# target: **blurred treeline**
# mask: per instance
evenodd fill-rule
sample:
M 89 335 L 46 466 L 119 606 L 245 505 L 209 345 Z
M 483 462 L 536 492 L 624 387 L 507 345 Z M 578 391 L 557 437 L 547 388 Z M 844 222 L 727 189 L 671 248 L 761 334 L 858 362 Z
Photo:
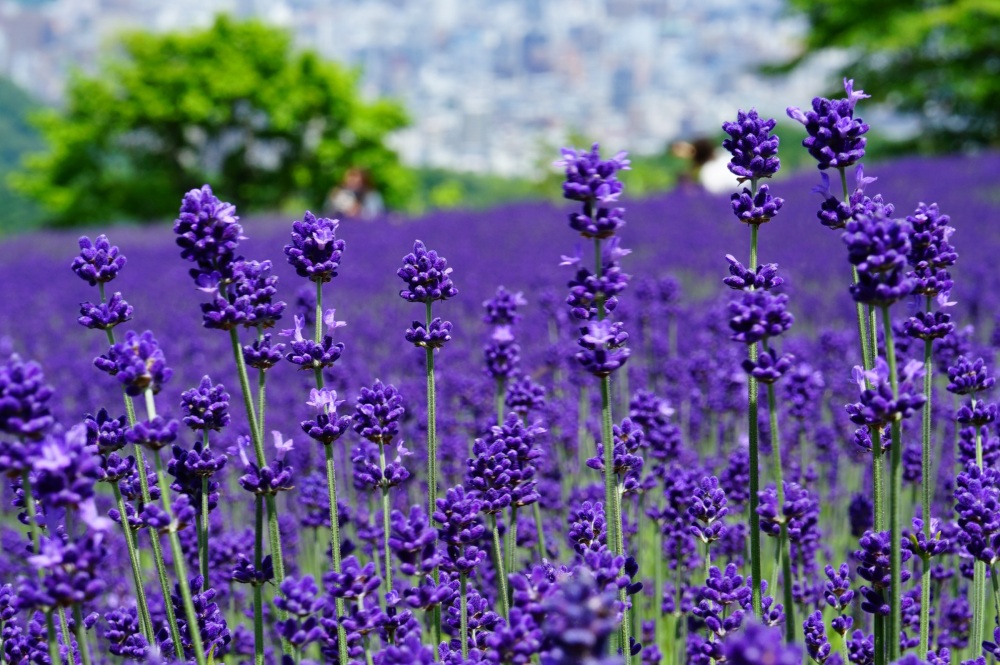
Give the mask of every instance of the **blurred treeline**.
M 211 28 L 169 34 L 125 33 L 94 76 L 73 73 L 61 109 L 41 108 L 9 82 L 0 85 L 0 234 L 37 227 L 165 219 L 175 213 L 181 192 L 208 181 L 247 212 L 320 210 L 348 169 L 363 168 L 391 211 L 409 214 L 444 208 L 479 208 L 519 199 L 559 197 L 559 175 L 546 162 L 537 164 L 536 177 L 511 178 L 403 165 L 385 139 L 410 123 L 405 110 L 395 100 L 363 100 L 358 89 L 359 72 L 322 59 L 316 52 L 293 49 L 290 34 L 262 23 L 220 17 Z M 848 58 L 844 69 L 899 118 L 908 120 L 915 132 L 889 143 L 884 132 L 868 145 L 871 158 L 909 152 L 952 152 L 1000 145 L 1000 0 L 790 0 L 789 10 L 805 16 L 811 29 L 801 56 L 770 71 L 777 73 L 793 69 L 817 52 L 836 47 Z M 665 190 L 697 176 L 690 157 L 669 147 L 656 156 L 632 156 L 633 170 L 623 176 L 634 196 Z M 796 146 L 805 134 L 796 123 L 783 119 L 777 130 L 785 146 Z M 783 150 L 785 173 L 808 159 L 803 150 Z M 539 154 L 557 156 L 559 146 L 540 146 Z M 572 145 L 587 146 L 587 137 L 571 136 Z M 722 136 L 701 137 L 718 146 Z M 830 95 L 843 94 L 831 81 Z

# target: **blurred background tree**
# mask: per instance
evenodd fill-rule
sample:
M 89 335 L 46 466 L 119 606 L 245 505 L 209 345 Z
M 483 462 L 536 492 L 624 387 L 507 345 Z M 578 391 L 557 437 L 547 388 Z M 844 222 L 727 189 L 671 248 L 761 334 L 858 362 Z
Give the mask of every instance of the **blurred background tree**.
M 47 150 L 27 156 L 24 171 L 10 179 L 15 188 L 45 206 L 51 224 L 65 226 L 100 221 L 161 219 L 175 213 L 184 192 L 208 181 L 224 199 L 237 202 L 244 211 L 276 210 L 294 206 L 321 209 L 331 188 L 340 183 L 347 168 L 364 168 L 390 208 L 403 206 L 411 195 L 415 178 L 385 142 L 388 135 L 409 122 L 402 106 L 390 100 L 363 101 L 358 90 L 358 72 L 321 59 L 314 51 L 293 51 L 288 33 L 256 21 L 237 21 L 222 15 L 208 29 L 172 34 L 125 33 L 117 54 L 103 63 L 95 77 L 77 73 L 69 80 L 64 109 L 39 111 L 34 117 Z
M 918 120 L 921 129 L 898 147 L 904 150 L 913 149 L 936 152 L 960 150 L 975 146 L 1000 144 L 1000 2 L 996 0 L 790 0 L 792 8 L 805 16 L 810 27 L 805 53 L 782 69 L 788 69 L 817 52 L 832 48 L 842 49 L 849 59 L 842 69 L 845 75 L 858 81 L 862 88 L 886 101 L 889 106 Z

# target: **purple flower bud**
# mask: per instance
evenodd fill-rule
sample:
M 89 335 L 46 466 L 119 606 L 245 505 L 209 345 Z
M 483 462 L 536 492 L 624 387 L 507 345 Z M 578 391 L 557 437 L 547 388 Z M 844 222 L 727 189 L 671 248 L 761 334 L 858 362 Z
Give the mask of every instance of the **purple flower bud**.
M 346 242 L 335 237 L 339 220 L 315 217 L 311 212 L 305 211 L 302 221 L 294 221 L 292 227 L 291 242 L 283 248 L 290 265 L 294 267 L 298 275 L 318 283 L 325 283 L 337 276 Z
M 126 263 L 126 257 L 122 254 L 117 246 L 111 245 L 107 237 L 102 234 L 93 242 L 86 236 L 82 236 L 79 240 L 80 252 L 72 261 L 71 268 L 75 274 L 92 286 L 102 283 L 106 283 L 115 279 Z

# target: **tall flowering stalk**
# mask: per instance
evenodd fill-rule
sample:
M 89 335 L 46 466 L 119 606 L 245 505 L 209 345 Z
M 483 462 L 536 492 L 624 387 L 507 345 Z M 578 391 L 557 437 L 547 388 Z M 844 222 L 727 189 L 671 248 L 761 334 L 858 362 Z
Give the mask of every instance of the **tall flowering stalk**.
M 994 543 L 998 529 L 996 508 L 1000 487 L 995 471 L 985 464 L 983 433 L 987 431 L 986 427 L 997 419 L 997 404 L 982 399 L 983 394 L 993 389 L 995 382 L 982 358 L 972 361 L 960 355 L 948 370 L 949 383 L 946 389 L 954 394 L 968 397 L 968 401 L 961 406 L 956 414 L 956 421 L 967 430 L 974 430 L 975 451 L 974 458 L 956 480 L 955 496 L 960 528 L 958 540 L 975 559 L 973 583 L 968 601 L 972 607 L 972 621 L 969 644 L 974 648 L 973 656 L 978 657 L 981 653 L 986 596 L 986 567 L 994 563 L 995 549 Z
M 921 441 L 921 498 L 923 537 L 925 541 L 932 540 L 931 496 L 934 476 L 931 466 L 931 410 L 933 367 L 933 343 L 950 333 L 954 327 L 948 314 L 940 310 L 933 311 L 934 301 L 941 307 L 953 304 L 947 300 L 954 283 L 948 269 L 956 263 L 957 255 L 949 239 L 955 229 L 949 225 L 950 218 L 940 213 L 937 204 L 928 205 L 920 203 L 913 215 L 906 217 L 911 229 L 911 249 L 907 257 L 911 276 L 917 282 L 913 293 L 923 297 L 924 310 L 904 321 L 903 330 L 907 337 L 923 340 L 923 393 L 925 401 L 922 412 Z M 929 617 L 931 574 L 930 556 L 922 557 L 919 654 L 927 653 L 930 632 Z
M 490 340 L 483 348 L 486 374 L 494 380 L 497 425 L 504 424 L 506 397 L 509 382 L 517 375 L 520 358 L 520 349 L 513 334 L 513 327 L 521 318 L 516 309 L 526 304 L 521 292 L 511 293 L 501 285 L 493 298 L 484 301 L 483 306 L 486 311 L 483 317 L 483 322 L 493 327 Z
M 824 207 L 819 214 L 824 224 L 831 228 L 841 228 L 854 212 L 855 201 L 847 193 L 846 169 L 857 163 L 864 157 L 867 139 L 863 136 L 871 129 L 862 119 L 853 117 L 857 102 L 870 97 L 861 90 L 853 90 L 854 81 L 845 78 L 843 82 L 848 97 L 834 100 L 818 97 L 812 99 L 812 110 L 803 111 L 797 107 L 788 107 L 787 115 L 804 126 L 808 135 L 801 143 L 816 161 L 823 177 L 826 193 Z M 856 312 L 863 367 L 867 370 L 873 369 L 876 350 L 874 342 L 874 317 L 870 311 L 867 316 L 862 303 L 856 303 Z M 843 193 L 841 201 L 829 195 L 829 180 L 825 171 L 832 168 L 839 172 Z M 853 283 L 857 284 L 858 276 L 856 270 L 852 268 Z
M 902 587 L 901 583 L 902 567 L 902 444 L 901 421 L 924 403 L 924 395 L 910 395 L 908 384 L 901 393 L 890 306 L 913 293 L 915 282 L 906 269 L 906 262 L 910 249 L 910 227 L 907 222 L 894 220 L 878 214 L 871 216 L 859 215 L 847 223 L 843 238 L 848 250 L 848 259 L 858 272 L 858 280 L 850 289 L 855 302 L 880 309 L 885 339 L 887 368 L 890 391 L 887 396 L 896 407 L 881 423 L 870 423 L 877 427 L 889 424 L 892 439 L 889 481 L 889 530 L 891 538 L 891 563 L 892 571 L 889 632 L 886 638 L 889 661 L 895 660 L 899 654 L 898 634 L 902 627 Z M 907 381 L 922 369 L 909 364 L 902 373 Z M 867 376 L 873 386 L 875 377 Z
M 86 235 L 79 239 L 80 253 L 72 261 L 71 268 L 76 275 L 91 285 L 99 288 L 100 302 L 95 304 L 88 301 L 81 304 L 78 322 L 85 327 L 104 331 L 109 345 L 113 347 L 116 343 L 114 328 L 132 319 L 133 309 L 123 298 L 120 292 L 113 293 L 109 301 L 106 295 L 106 285 L 115 279 L 126 264 L 127 259 L 117 246 L 112 245 L 106 236 L 100 235 L 92 242 Z M 118 483 L 130 471 L 119 466 L 127 463 L 118 456 L 111 463 L 112 471 L 104 475 L 111 486 L 119 513 L 131 564 L 136 592 L 137 608 L 141 630 L 147 642 L 152 642 L 154 633 L 142 579 L 141 563 L 135 537 L 136 533 L 125 518 L 128 513 Z M 109 455 L 125 446 L 123 423 L 117 428 L 121 435 L 106 437 L 104 446 L 97 444 L 100 425 L 95 420 L 93 428 L 88 425 L 88 432 L 93 435 L 93 443 L 102 455 Z M 135 426 L 135 413 L 131 396 L 123 391 L 129 426 Z M 154 549 L 154 556 L 161 581 L 165 580 L 165 567 L 157 544 Z M 144 465 L 141 449 L 136 449 L 137 455 Z M 162 589 L 166 598 L 170 587 L 165 585 Z M 105 412 L 104 422 L 111 420 Z M 104 469 L 108 469 L 107 458 Z
M 263 367 L 261 371 L 260 403 L 255 405 L 247 371 L 248 349 L 250 358 L 263 356 L 262 365 L 270 366 L 262 330 L 273 326 L 284 310 L 284 302 L 274 302 L 276 277 L 271 274 L 271 262 L 248 261 L 237 255 L 239 241 L 244 238 L 235 207 L 218 199 L 207 184 L 186 194 L 173 228 L 182 258 L 195 264 L 189 272 L 197 288 L 211 296 L 211 301 L 201 304 L 205 328 L 228 331 L 243 397 L 257 468 L 267 468 L 263 439 L 263 418 L 257 416 L 263 409 Z M 267 509 L 269 543 L 275 577 L 279 585 L 284 579 L 284 563 L 275 494 L 271 492 L 259 492 Z M 238 329 L 258 327 L 257 349 L 242 347 Z M 261 616 L 263 608 L 255 601 L 255 613 Z M 259 556 L 254 565 L 259 569 L 264 565 Z M 255 520 L 255 525 L 261 525 L 263 520 Z
M 355 460 L 355 480 L 360 480 L 366 488 L 380 491 L 383 517 L 383 571 L 387 594 L 394 591 L 390 539 L 390 489 L 399 486 L 409 477 L 409 473 L 402 464 L 402 457 L 409 455 L 401 440 L 397 444 L 397 456 L 394 461 L 387 463 L 386 451 L 399 432 L 399 421 L 405 413 L 402 398 L 394 386 L 377 381 L 371 388 L 362 388 L 358 398 L 353 420 L 355 432 L 377 447 L 377 463 L 372 460 L 364 444 Z
M 742 182 L 750 181 L 750 187 L 730 196 L 733 212 L 739 220 L 750 227 L 750 258 L 746 271 L 751 278 L 750 283 L 740 287 L 746 291 L 729 325 L 734 331 L 733 339 L 748 345 L 748 362 L 755 368 L 758 364 L 758 343 L 770 335 L 783 333 L 782 325 L 775 333 L 760 324 L 775 316 L 779 321 L 785 317 L 783 296 L 771 296 L 767 281 L 757 286 L 757 274 L 765 275 L 764 267 L 758 267 L 758 243 L 759 227 L 775 216 L 783 204 L 782 199 L 771 196 L 767 185 L 759 185 L 760 180 L 774 175 L 781 168 L 777 154 L 779 139 L 771 134 L 776 124 L 776 120 L 760 118 L 755 109 L 748 112 L 738 111 L 736 122 L 723 123 L 723 129 L 730 137 L 723 142 L 723 147 L 733 155 L 727 167 Z M 751 371 L 748 377 L 748 420 L 750 467 L 750 555 L 752 586 L 751 606 L 756 619 L 762 619 L 761 580 L 760 524 L 757 512 L 759 487 L 759 444 L 758 421 L 759 403 L 758 380 Z M 763 317 L 755 323 L 752 317 Z M 775 469 L 780 473 L 780 460 Z M 743 319 L 747 313 L 752 319 Z
M 302 220 L 293 222 L 290 243 L 284 246 L 285 257 L 299 276 L 314 282 L 316 299 L 313 338 L 307 341 L 302 334 L 300 321 L 296 319 L 289 359 L 302 369 L 313 371 L 316 385 L 310 404 L 319 411 L 317 418 L 323 422 L 305 421 L 302 426 L 316 427 L 319 438 L 307 429 L 310 436 L 321 443 L 324 448 L 330 519 L 331 554 L 334 573 L 341 573 L 341 560 L 335 460 L 332 442 L 342 434 L 336 415 L 336 393 L 325 393 L 323 371 L 339 358 L 344 348 L 343 344 L 333 342 L 333 333 L 339 326 L 332 308 L 324 314 L 323 301 L 323 285 L 337 276 L 346 242 L 336 237 L 339 220 L 317 217 L 307 210 Z M 338 657 L 341 665 L 347 665 L 346 635 L 342 627 L 338 627 L 339 643 Z M 335 602 L 338 616 L 344 615 L 343 599 L 338 597 Z M 328 335 L 323 334 L 323 323 L 327 325 Z
M 433 250 L 428 250 L 422 241 L 418 240 L 414 243 L 413 252 L 403 257 L 403 266 L 396 272 L 406 285 L 399 293 L 400 297 L 410 303 L 423 303 L 425 307 L 425 322 L 415 320 L 407 333 L 408 340 L 412 343 L 425 340 L 425 365 L 427 393 L 427 451 L 428 515 L 435 516 L 437 509 L 438 474 L 439 464 L 438 456 L 436 386 L 434 354 L 446 338 L 450 339 L 451 323 L 433 315 L 432 303 L 454 297 L 459 294 L 451 278 L 452 268 L 447 267 L 447 260 Z M 440 634 L 440 606 L 435 604 L 433 622 L 436 633 Z M 439 582 L 439 574 L 436 567 L 433 574 L 435 583 Z
M 599 146 L 595 143 L 589 152 L 565 147 L 556 165 L 564 168 L 566 178 L 563 185 L 564 198 L 580 202 L 583 209 L 569 214 L 569 226 L 584 238 L 593 241 L 594 269 L 588 269 L 581 258 L 569 258 L 563 262 L 577 268 L 567 301 L 574 318 L 585 322 L 581 328 L 576 358 L 585 371 L 599 378 L 602 404 L 601 425 L 608 546 L 617 557 L 624 557 L 625 547 L 622 525 L 621 498 L 616 482 L 611 400 L 611 374 L 623 367 L 631 352 L 625 345 L 629 337 L 622 324 L 608 318 L 617 306 L 617 297 L 627 286 L 628 276 L 621 270 L 619 259 L 629 251 L 620 248 L 615 234 L 625 224 L 623 208 L 610 206 L 617 201 L 624 187 L 615 174 L 630 167 L 626 152 L 620 152 L 607 161 L 600 158 Z M 632 657 L 630 609 L 621 590 L 621 600 L 625 607 L 619 644 L 627 665 L 631 664 Z

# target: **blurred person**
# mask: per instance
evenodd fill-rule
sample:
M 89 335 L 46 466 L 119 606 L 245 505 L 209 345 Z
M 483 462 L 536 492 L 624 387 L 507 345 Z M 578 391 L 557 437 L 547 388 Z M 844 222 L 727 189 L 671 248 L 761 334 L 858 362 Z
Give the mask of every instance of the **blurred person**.
M 380 194 L 373 186 L 369 175 L 365 170 L 352 167 L 346 171 L 341 185 L 331 190 L 326 202 L 326 214 L 342 218 L 356 218 L 370 220 L 384 213 L 384 202 Z

